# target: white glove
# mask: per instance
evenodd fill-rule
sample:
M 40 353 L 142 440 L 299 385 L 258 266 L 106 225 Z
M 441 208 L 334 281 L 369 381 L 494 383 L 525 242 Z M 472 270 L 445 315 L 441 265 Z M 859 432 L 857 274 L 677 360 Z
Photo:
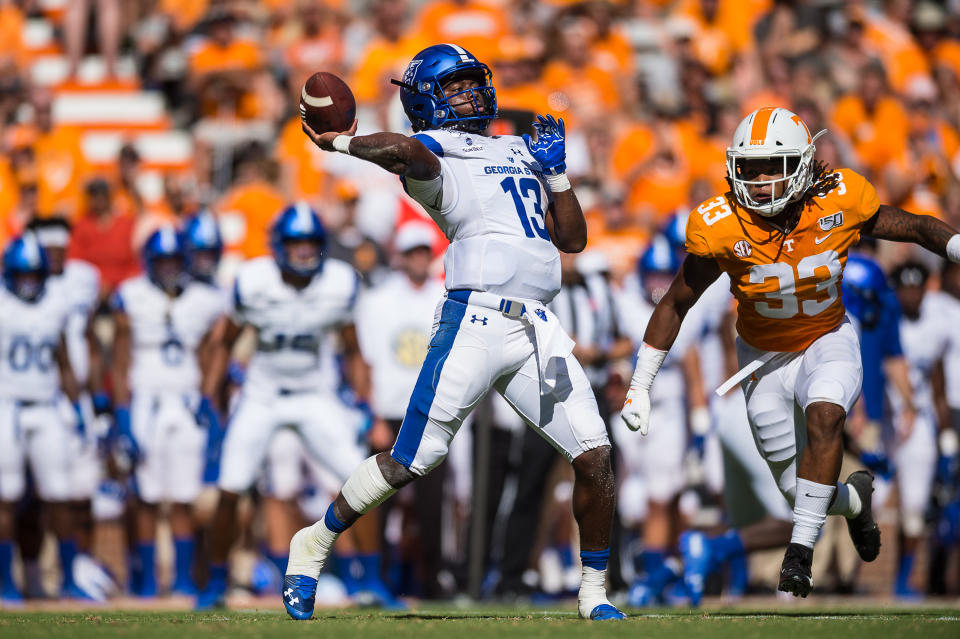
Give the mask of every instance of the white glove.
M 650 397 L 650 391 L 653 381 L 668 352 L 643 343 L 638 351 L 636 368 L 620 416 L 629 428 L 640 433 L 645 436 L 648 431 L 651 406 Z

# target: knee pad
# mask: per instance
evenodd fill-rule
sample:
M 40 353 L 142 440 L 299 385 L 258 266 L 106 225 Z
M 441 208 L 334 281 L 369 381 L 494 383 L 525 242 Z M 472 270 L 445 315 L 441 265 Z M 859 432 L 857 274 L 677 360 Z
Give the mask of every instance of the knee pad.
M 762 456 L 769 462 L 781 462 L 789 460 L 796 456 L 796 437 L 793 411 L 786 406 L 782 397 L 773 394 L 752 397 L 748 407 L 748 411 L 751 425 L 757 438 L 758 448 Z

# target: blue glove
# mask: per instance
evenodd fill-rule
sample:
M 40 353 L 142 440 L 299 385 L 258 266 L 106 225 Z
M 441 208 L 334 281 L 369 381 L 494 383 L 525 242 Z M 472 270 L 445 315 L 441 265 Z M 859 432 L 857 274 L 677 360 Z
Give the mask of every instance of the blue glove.
M 114 420 L 115 436 L 114 440 L 119 450 L 127 456 L 131 464 L 135 464 L 140 458 L 141 452 L 132 431 L 130 413 L 128 406 L 117 406 L 114 411 Z
M 201 427 L 206 429 L 208 436 L 205 454 L 203 481 L 209 484 L 215 483 L 219 476 L 222 447 L 225 436 L 225 431 L 218 413 L 209 397 L 202 396 L 195 414 L 196 421 Z
M 537 140 L 533 141 L 528 133 L 522 136 L 531 154 L 538 162 L 545 172 L 555 175 L 566 172 L 565 157 L 565 129 L 563 119 L 556 120 L 552 115 L 539 116 L 533 126 L 537 133 Z
M 81 438 L 85 438 L 86 432 L 86 426 L 82 409 L 80 402 L 78 401 L 72 403 L 76 418 L 75 429 Z
M 92 399 L 94 414 L 98 416 L 102 415 L 109 414 L 111 410 L 111 401 L 109 396 L 105 393 L 93 393 Z
M 874 453 L 863 452 L 861 455 L 861 463 L 877 476 L 885 480 L 890 480 L 894 473 L 894 468 L 889 458 L 882 452 L 872 452 Z

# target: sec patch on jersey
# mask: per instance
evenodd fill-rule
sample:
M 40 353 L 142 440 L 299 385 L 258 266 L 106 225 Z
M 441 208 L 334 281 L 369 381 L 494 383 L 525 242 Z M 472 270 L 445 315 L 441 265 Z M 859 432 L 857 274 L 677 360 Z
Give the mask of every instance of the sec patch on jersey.
M 356 101 L 348 85 L 336 75 L 326 72 L 316 72 L 306 81 L 302 89 L 299 106 L 301 117 L 316 133 L 337 132 L 347 131 L 351 126 L 356 116 Z

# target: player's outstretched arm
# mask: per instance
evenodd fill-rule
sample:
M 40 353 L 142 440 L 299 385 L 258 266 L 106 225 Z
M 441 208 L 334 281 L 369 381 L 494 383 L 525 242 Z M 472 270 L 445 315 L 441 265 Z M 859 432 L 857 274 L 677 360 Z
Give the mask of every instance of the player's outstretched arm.
M 418 140 L 404 135 L 390 132 L 383 132 L 360 136 L 355 136 L 357 125 L 356 119 L 349 130 L 341 133 L 331 132 L 317 134 L 306 122 L 302 122 L 302 130 L 320 149 L 332 152 L 338 151 L 376 164 L 392 173 L 419 180 L 431 180 L 438 177 L 441 172 L 440 162 L 434 153 Z
M 914 214 L 890 205 L 880 205 L 873 217 L 864 224 L 862 233 L 875 238 L 901 242 L 912 242 L 936 254 L 956 262 L 960 262 L 960 237 L 957 230 L 945 223 L 931 216 Z
M 636 368 L 620 415 L 629 428 L 640 431 L 641 435 L 646 435 L 649 427 L 650 407 L 650 389 L 654 379 L 676 338 L 685 315 L 702 294 L 720 275 L 720 269 L 714 260 L 692 255 L 687 256 L 666 294 L 656 306 L 644 334 L 644 342 L 638 351 Z

